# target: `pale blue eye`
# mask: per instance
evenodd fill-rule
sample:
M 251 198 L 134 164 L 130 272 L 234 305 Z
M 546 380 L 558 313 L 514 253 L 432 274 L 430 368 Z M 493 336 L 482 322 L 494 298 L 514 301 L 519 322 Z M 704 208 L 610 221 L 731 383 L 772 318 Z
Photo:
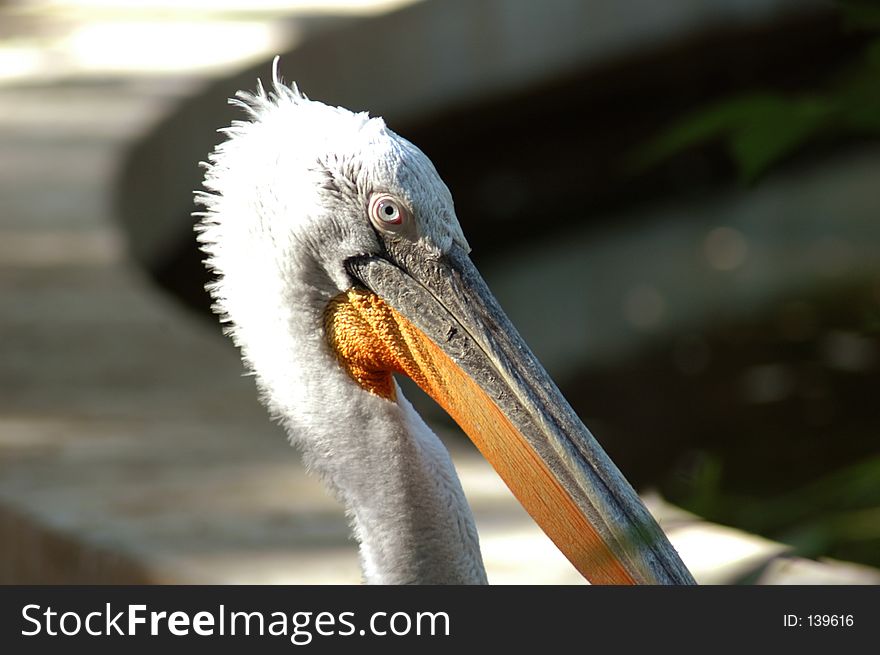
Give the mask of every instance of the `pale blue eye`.
M 399 207 L 392 200 L 384 200 L 378 204 L 378 217 L 385 222 L 392 223 L 399 223 L 401 219 L 401 213 Z
M 402 202 L 389 194 L 376 194 L 371 199 L 369 207 L 369 215 L 372 222 L 378 227 L 395 229 L 403 225 L 407 217 L 407 211 Z

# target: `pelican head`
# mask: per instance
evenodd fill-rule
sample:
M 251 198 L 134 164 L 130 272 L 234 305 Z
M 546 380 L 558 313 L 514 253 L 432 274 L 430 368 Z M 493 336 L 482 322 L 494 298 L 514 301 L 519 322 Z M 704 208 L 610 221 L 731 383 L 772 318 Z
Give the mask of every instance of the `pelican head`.
M 280 81 L 276 67 L 271 88 L 236 95 L 247 116 L 226 130 L 227 139 L 208 157 L 198 238 L 217 279 L 210 287 L 216 309 L 256 378 L 264 402 L 302 452 L 306 465 L 327 483 L 347 509 L 359 547 L 365 580 L 376 583 L 483 583 L 486 579 L 474 521 L 447 451 L 403 396 L 392 374 L 408 375 L 456 420 L 534 519 L 583 575 L 595 583 L 693 583 L 690 575 L 647 510 L 567 402 L 506 317 L 467 255 L 470 250 L 456 216 L 451 195 L 427 156 L 374 117 L 315 102 Z

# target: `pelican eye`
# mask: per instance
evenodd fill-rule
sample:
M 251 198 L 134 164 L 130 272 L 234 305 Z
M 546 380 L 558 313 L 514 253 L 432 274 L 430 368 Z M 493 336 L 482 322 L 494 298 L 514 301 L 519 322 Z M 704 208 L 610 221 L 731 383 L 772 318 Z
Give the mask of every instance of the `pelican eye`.
M 396 230 L 405 225 L 409 218 L 408 211 L 400 200 L 388 194 L 376 194 L 371 198 L 369 206 L 369 216 L 374 225 L 380 229 L 386 229 Z

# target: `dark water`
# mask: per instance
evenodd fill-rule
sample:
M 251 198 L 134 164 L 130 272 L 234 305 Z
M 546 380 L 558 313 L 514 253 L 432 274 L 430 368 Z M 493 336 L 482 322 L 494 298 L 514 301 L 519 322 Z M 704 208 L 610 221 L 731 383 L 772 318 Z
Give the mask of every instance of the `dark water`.
M 592 371 L 564 384 L 565 392 L 628 478 L 639 488 L 656 487 L 671 501 L 710 520 L 734 526 L 791 544 L 804 556 L 827 556 L 880 566 L 880 285 L 873 283 L 845 288 L 816 298 L 782 298 L 770 311 L 749 321 L 714 326 L 659 341 L 614 370 Z

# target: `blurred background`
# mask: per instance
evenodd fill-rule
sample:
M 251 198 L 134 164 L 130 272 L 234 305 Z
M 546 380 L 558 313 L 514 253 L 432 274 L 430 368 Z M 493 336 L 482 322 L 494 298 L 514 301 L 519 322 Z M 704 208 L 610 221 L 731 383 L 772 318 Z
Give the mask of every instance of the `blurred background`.
M 0 582 L 358 582 L 357 557 L 341 508 L 303 470 L 279 428 L 269 422 L 207 303 L 204 272 L 192 233 L 192 193 L 220 128 L 239 116 L 225 99 L 270 77 L 272 56 L 281 53 L 281 73 L 315 99 L 377 114 L 428 154 L 449 186 L 476 263 L 516 326 L 625 475 L 643 493 L 701 582 L 880 582 L 880 252 L 880 11 L 872 2 L 805 0 L 555 0 L 539 3 L 522 0 L 181 0 L 0 0 L 0 553 Z M 446 417 L 411 384 L 406 393 L 450 445 L 477 517 L 492 582 L 574 582 L 578 579 Z

